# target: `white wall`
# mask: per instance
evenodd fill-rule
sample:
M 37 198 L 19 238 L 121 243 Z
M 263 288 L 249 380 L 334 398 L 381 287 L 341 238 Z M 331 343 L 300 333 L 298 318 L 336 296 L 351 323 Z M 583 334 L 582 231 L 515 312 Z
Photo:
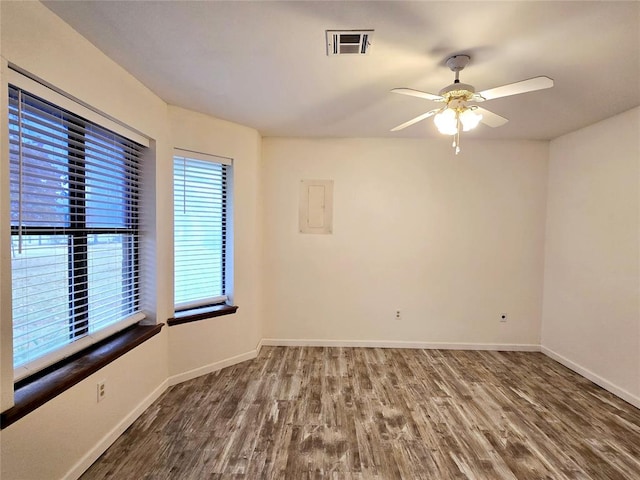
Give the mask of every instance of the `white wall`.
M 260 138 L 256 131 L 179 109 L 169 108 L 164 102 L 38 2 L 0 2 L 2 65 L 10 63 L 137 130 L 151 139 L 156 160 L 146 164 L 144 228 L 146 237 L 144 305 L 153 321 L 164 322 L 173 314 L 172 294 L 172 147 L 177 146 L 233 157 L 235 161 L 234 221 L 236 229 L 234 252 L 236 264 L 235 301 L 241 307 L 236 315 L 163 329 L 161 333 L 2 431 L 0 447 L 1 468 L 0 477 L 12 480 L 75 478 L 172 382 L 239 360 L 254 352 L 261 335 L 260 282 L 254 279 L 261 277 L 260 221 L 259 216 Z M 0 260 L 2 280 L 0 287 L 0 316 L 1 320 L 0 375 L 4 410 L 12 404 L 12 392 L 10 254 L 8 228 L 1 227 Z M 4 226 L 9 205 L 6 137 L 3 137 L 0 185 L 0 206 Z M 107 398 L 98 404 L 96 400 L 96 381 L 107 380 Z M 2 89 L 3 135 L 6 128 L 6 86 L 4 82 Z
M 264 288 L 265 302 L 264 336 L 274 343 L 314 340 L 324 344 L 369 341 L 373 344 L 393 343 L 498 345 L 508 348 L 539 345 L 543 265 L 543 250 L 548 142 L 506 141 L 465 141 L 463 154 L 454 157 L 450 144 L 442 139 L 430 140 L 360 139 L 300 139 L 266 138 L 263 143 L 265 250 Z M 298 185 L 302 179 L 334 179 L 334 226 L 332 235 L 298 234 Z M 502 311 L 508 313 L 508 322 L 502 325 L 498 320 Z M 401 309 L 401 321 L 394 318 L 395 309 Z
M 542 338 L 542 345 L 545 352 L 640 407 L 640 114 L 640 107 L 551 141 L 550 152 Z
M 234 283 L 233 302 L 240 307 L 236 314 L 214 318 L 203 321 L 173 326 L 169 330 L 169 370 L 171 383 L 185 380 L 218 369 L 231 363 L 255 357 L 258 343 L 262 337 L 261 324 L 261 286 L 259 281 L 262 264 L 262 234 L 259 204 L 260 198 L 260 160 L 261 138 L 255 130 L 175 107 L 169 107 L 169 115 L 173 146 L 189 150 L 232 158 L 234 190 L 233 204 L 234 256 Z

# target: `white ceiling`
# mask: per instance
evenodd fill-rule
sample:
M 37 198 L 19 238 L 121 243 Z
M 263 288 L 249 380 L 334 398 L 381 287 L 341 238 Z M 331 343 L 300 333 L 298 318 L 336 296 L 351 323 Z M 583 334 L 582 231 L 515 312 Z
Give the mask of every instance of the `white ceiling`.
M 477 91 L 543 74 L 555 79 L 555 88 L 489 101 L 482 106 L 511 120 L 499 129 L 482 126 L 468 135 L 482 138 L 550 139 L 640 105 L 640 2 L 536 2 L 453 2 L 229 1 L 44 1 L 49 8 L 168 103 L 255 128 L 265 136 L 362 137 L 428 137 L 437 135 L 431 119 L 398 132 L 389 129 L 439 105 L 426 100 L 388 93 L 393 87 L 407 87 L 435 93 L 453 81 L 453 73 L 443 64 L 452 53 L 467 53 L 473 58 L 461 75 L 461 81 L 474 85 Z M 375 29 L 368 56 L 327 57 L 324 32 L 328 29 Z

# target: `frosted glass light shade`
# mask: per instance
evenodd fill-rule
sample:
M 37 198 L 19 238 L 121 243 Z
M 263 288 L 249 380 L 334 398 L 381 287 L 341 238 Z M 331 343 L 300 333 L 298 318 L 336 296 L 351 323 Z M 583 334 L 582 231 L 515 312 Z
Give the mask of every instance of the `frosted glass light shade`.
M 455 111 L 449 108 L 435 115 L 434 122 L 440 133 L 447 135 L 454 135 L 458 132 L 457 121 L 457 116 Z
M 478 113 L 471 109 L 465 109 L 459 116 L 461 124 L 462 122 L 463 131 L 469 131 L 476 128 L 482 118 L 482 115 Z

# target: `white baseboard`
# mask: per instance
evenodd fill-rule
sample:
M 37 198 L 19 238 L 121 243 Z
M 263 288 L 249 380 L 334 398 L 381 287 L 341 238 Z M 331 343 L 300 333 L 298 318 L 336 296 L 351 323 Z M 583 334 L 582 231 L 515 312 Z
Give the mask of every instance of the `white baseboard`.
M 168 381 L 169 387 L 198 377 L 242 362 L 256 358 L 260 347 L 262 346 L 260 342 L 257 349 L 216 362 L 179 374 L 169 377 Z
M 65 480 L 76 480 L 100 457 L 131 424 L 155 401 L 161 396 L 168 387 L 168 382 L 165 380 L 149 395 L 141 402 L 121 421 L 78 461 L 67 473 L 63 478 Z
M 310 339 L 284 339 L 264 338 L 261 342 L 261 346 L 304 346 L 327 347 L 355 347 L 380 348 L 434 349 L 453 350 L 479 350 L 540 352 L 540 346 L 535 344 L 497 344 L 475 343 L 456 343 L 434 342 L 394 341 L 370 340 L 332 340 Z
M 574 362 L 552 350 L 543 346 L 541 348 L 542 353 L 546 355 L 582 376 L 629 403 L 637 408 L 640 408 L 640 398 L 621 388 L 603 378 L 586 368 Z
M 256 347 L 256 354 L 259 355 L 263 345 L 263 339 L 261 338 Z

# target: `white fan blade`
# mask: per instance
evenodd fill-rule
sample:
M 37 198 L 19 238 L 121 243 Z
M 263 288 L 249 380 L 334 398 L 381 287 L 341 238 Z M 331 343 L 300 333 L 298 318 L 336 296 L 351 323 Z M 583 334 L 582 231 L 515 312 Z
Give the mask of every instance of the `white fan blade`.
M 505 85 L 482 91 L 477 93 L 487 100 L 520 94 L 554 87 L 554 83 L 551 78 L 544 76 L 537 77 Z
M 434 115 L 442 109 L 435 109 L 430 111 L 416 117 L 390 130 L 393 131 L 398 131 L 421 121 Z
M 391 90 L 392 93 L 395 93 L 412 96 L 428 100 L 435 101 L 442 101 L 444 100 L 442 96 L 429 93 L 407 88 L 396 88 Z
M 509 121 L 505 118 L 492 112 L 481 107 L 478 107 L 473 110 L 482 115 L 481 122 L 491 127 L 498 127 L 503 125 Z

